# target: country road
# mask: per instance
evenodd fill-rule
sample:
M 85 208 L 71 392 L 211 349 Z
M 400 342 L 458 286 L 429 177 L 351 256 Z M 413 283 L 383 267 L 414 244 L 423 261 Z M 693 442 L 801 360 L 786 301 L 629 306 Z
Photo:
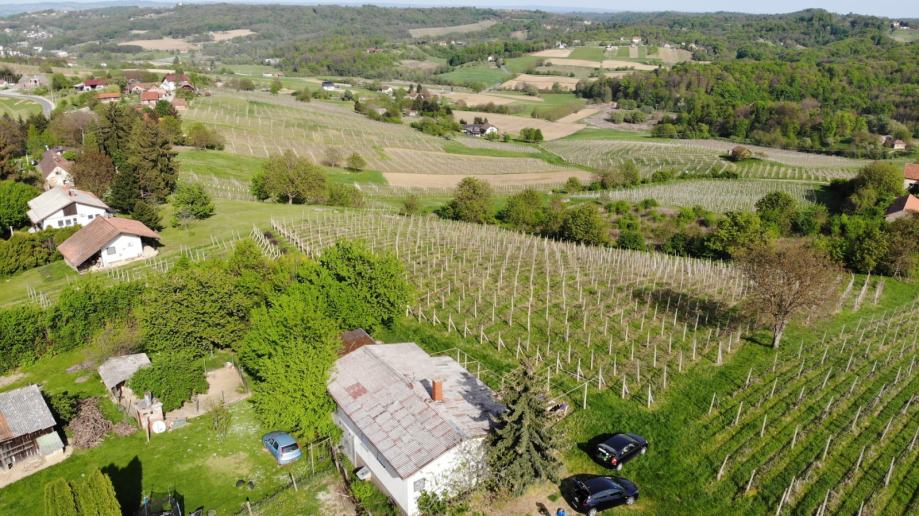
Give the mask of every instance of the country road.
M 34 95 L 22 94 L 15 90 L 0 90 L 0 96 L 25 99 L 35 101 L 41 105 L 45 117 L 50 117 L 50 115 L 55 106 L 52 101 L 44 97 Z

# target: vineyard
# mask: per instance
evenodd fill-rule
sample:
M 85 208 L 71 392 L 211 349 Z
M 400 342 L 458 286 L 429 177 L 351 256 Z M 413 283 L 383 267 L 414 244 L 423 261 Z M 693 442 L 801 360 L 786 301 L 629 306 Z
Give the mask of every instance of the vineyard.
M 833 179 L 853 177 L 859 162 L 839 158 L 784 151 L 776 151 L 775 157 L 787 162 L 773 161 L 773 155 L 769 155 L 769 161 L 758 161 L 735 164 L 722 158 L 724 142 L 707 141 L 647 142 L 642 141 L 590 140 L 564 140 L 545 143 L 545 148 L 570 162 L 597 169 L 615 167 L 627 161 L 635 162 L 644 177 L 650 176 L 653 172 L 665 169 L 672 169 L 682 173 L 718 172 L 734 172 L 744 178 L 796 180 L 828 182 Z
M 241 92 L 231 95 L 222 93 L 197 99 L 185 116 L 187 120 L 200 122 L 218 130 L 226 140 L 226 149 L 232 153 L 261 157 L 289 150 L 318 162 L 323 160 L 329 147 L 336 147 L 345 156 L 356 150 L 365 158 L 370 169 L 387 173 L 449 174 L 483 175 L 565 171 L 569 170 L 534 158 L 514 158 L 447 154 L 443 149 L 444 140 L 424 134 L 405 125 L 376 122 L 354 112 L 349 106 L 317 101 L 308 103 L 298 102 L 293 97 Z M 501 150 L 520 151 L 520 146 L 493 142 L 474 144 L 478 147 Z
M 419 295 L 416 303 L 406 308 L 407 315 L 449 333 L 461 334 L 469 349 L 462 349 L 505 371 L 527 356 L 539 363 L 552 392 L 580 399 L 588 392 L 613 390 L 619 396 L 647 405 L 667 390 L 669 379 L 701 363 L 721 364 L 737 346 L 743 321 L 730 309 L 743 293 L 743 280 L 731 267 L 714 262 L 558 242 L 487 226 L 442 221 L 438 219 L 324 212 L 293 222 L 272 221 L 273 229 L 307 254 L 315 256 L 340 239 L 364 239 L 372 249 L 392 251 L 405 265 Z
M 787 193 L 802 203 L 813 202 L 821 184 L 793 181 L 735 180 L 709 180 L 694 180 L 674 181 L 666 183 L 641 185 L 633 188 L 578 194 L 573 197 L 596 199 L 602 201 L 626 200 L 632 203 L 651 198 L 666 206 L 701 206 L 709 210 L 718 212 L 752 210 L 756 201 L 770 192 L 779 191 Z

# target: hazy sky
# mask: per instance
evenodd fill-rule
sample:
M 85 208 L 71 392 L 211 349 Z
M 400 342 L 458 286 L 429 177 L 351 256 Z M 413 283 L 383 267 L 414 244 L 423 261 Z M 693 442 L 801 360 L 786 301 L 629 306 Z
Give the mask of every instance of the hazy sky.
M 806 0 L 802 3 L 798 0 L 773 0 L 766 2 L 738 2 L 734 0 L 699 0 L 692 2 L 681 0 L 645 0 L 641 2 L 629 2 L 613 0 L 415 0 L 361 0 L 315 1 L 277 0 L 274 3 L 292 3 L 313 4 L 317 3 L 410 5 L 425 6 L 464 6 L 538 8 L 567 8 L 573 10 L 582 9 L 649 11 L 677 10 L 698 12 L 731 11 L 762 13 L 776 13 L 797 11 L 809 7 L 821 8 L 838 13 L 846 13 L 850 12 L 890 17 L 919 18 L 919 0 Z M 12 4 L 19 3 L 38 3 L 51 2 L 55 0 L 0 0 L 0 3 Z M 273 3 L 269 0 L 223 0 L 225 1 L 243 3 Z M 59 0 L 63 2 L 86 2 L 95 0 Z M 196 3 L 196 0 L 184 0 L 188 3 Z

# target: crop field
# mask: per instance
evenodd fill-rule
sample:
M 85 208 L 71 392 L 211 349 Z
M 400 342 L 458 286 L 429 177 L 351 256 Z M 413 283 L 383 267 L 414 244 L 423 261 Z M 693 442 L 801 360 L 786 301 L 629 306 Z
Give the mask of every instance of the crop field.
M 721 263 L 558 242 L 481 225 L 391 215 L 323 212 L 292 221 L 272 220 L 272 229 L 309 255 L 316 255 L 340 238 L 363 238 L 371 248 L 393 251 L 404 264 L 420 298 L 405 311 L 415 319 L 463 337 L 464 351 L 478 355 L 494 368 L 508 370 L 524 356 L 536 359 L 553 391 L 580 400 L 585 392 L 610 392 L 643 405 L 666 391 L 670 380 L 700 363 L 721 364 L 736 348 L 742 321 L 729 309 L 744 290 L 744 282 L 734 269 Z
M 511 75 L 491 64 L 475 63 L 459 67 L 452 71 L 436 76 L 439 78 L 455 84 L 465 84 L 480 83 L 490 86 L 500 83 Z
M 779 191 L 787 193 L 802 203 L 814 202 L 821 184 L 795 181 L 702 179 L 672 181 L 667 183 L 643 185 L 633 188 L 581 194 L 574 195 L 580 198 L 590 198 L 606 201 L 624 200 L 634 202 L 652 198 L 666 206 L 700 206 L 708 210 L 717 212 L 753 210 L 755 202 L 770 192 Z
M 481 21 L 469 24 L 441 27 L 421 28 L 409 29 L 410 36 L 414 38 L 437 37 L 455 33 L 462 33 L 475 32 L 487 29 L 497 23 L 495 20 L 481 20 Z
M 539 90 L 547 90 L 551 89 L 554 83 L 558 83 L 563 90 L 569 91 L 573 91 L 576 86 L 579 79 L 575 77 L 551 76 L 520 74 L 514 78 L 506 81 L 501 84 L 501 88 L 512 90 L 527 85 L 531 85 L 535 87 Z
M 771 179 L 787 179 L 811 181 L 829 181 L 833 179 L 854 177 L 858 161 L 790 151 L 777 151 L 766 156 L 782 159 L 785 163 L 755 160 L 738 165 L 723 159 L 719 148 L 726 142 L 704 141 L 686 141 L 590 140 L 575 139 L 550 142 L 542 145 L 548 150 L 571 162 L 594 168 L 614 167 L 628 161 L 634 162 L 645 176 L 662 169 L 674 169 L 680 172 L 721 171 L 733 171 L 746 178 Z
M 226 151 L 247 156 L 266 157 L 289 149 L 299 156 L 307 156 L 317 162 L 322 161 L 328 147 L 338 147 L 345 155 L 357 150 L 367 160 L 369 169 L 385 173 L 486 175 L 555 172 L 566 169 L 538 160 L 476 156 L 459 157 L 443 152 L 443 139 L 426 135 L 405 125 L 377 122 L 355 113 L 347 105 L 316 101 L 304 104 L 288 96 L 273 96 L 257 93 L 228 95 L 223 94 L 197 99 L 185 116 L 186 120 L 202 122 L 214 128 L 226 138 Z M 496 143 L 496 148 L 507 145 L 508 150 L 517 150 L 518 146 Z

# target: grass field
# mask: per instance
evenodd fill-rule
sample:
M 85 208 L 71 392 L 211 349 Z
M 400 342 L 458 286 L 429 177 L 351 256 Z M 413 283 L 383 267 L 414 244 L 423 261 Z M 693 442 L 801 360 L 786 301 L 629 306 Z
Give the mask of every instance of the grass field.
M 603 61 L 605 54 L 605 49 L 600 47 L 577 47 L 572 50 L 568 57 L 570 59 L 575 59 L 593 61 L 598 62 Z
M 29 100 L 6 97 L 0 97 L 0 116 L 8 115 L 14 120 L 27 118 L 31 115 L 41 113 L 43 108 L 37 103 Z
M 454 84 L 463 85 L 478 83 L 490 86 L 500 83 L 508 78 L 508 74 L 493 65 L 480 63 L 465 65 L 447 73 L 441 74 L 436 77 Z
M 505 61 L 505 66 L 514 73 L 525 73 L 540 61 L 546 59 L 542 57 L 532 55 L 520 56 L 522 57 L 508 58 Z
M 444 36 L 449 34 L 475 32 L 487 29 L 497 23 L 495 20 L 482 20 L 478 22 L 468 24 L 452 26 L 424 28 L 418 28 L 408 29 L 412 38 L 426 38 Z

